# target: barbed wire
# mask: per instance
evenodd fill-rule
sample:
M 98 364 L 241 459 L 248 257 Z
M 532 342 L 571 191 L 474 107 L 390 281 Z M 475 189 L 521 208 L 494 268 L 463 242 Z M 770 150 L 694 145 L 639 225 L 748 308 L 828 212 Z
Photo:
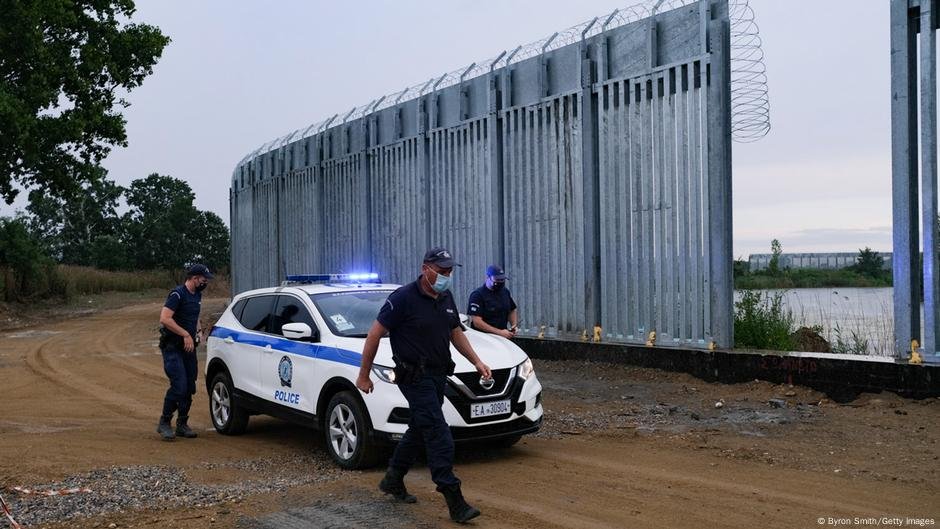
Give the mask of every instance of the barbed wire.
M 497 68 L 507 66 L 580 41 L 608 30 L 649 17 L 657 13 L 693 4 L 699 0 L 649 0 L 645 2 L 617 9 L 610 13 L 570 27 L 538 40 L 481 60 L 375 99 L 370 102 L 270 141 L 248 154 L 238 163 L 239 167 L 247 160 L 279 148 L 295 140 L 301 140 L 323 131 L 333 124 L 357 119 L 435 90 L 440 90 L 488 73 Z M 757 141 L 770 131 L 769 93 L 761 39 L 754 11 L 747 0 L 731 0 L 729 4 L 731 61 L 731 91 L 732 137 L 735 141 L 744 143 Z
M 755 18 L 755 13 L 746 0 L 732 1 L 729 7 L 729 16 L 731 23 L 731 86 L 732 136 L 735 141 L 743 143 L 754 142 L 764 137 L 771 129 L 768 84 L 760 34 Z

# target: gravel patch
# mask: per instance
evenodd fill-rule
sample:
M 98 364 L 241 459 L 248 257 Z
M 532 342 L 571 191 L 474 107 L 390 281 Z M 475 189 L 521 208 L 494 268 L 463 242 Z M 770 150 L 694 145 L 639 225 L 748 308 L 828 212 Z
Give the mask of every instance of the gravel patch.
M 204 463 L 191 470 L 206 470 L 235 469 L 251 473 L 252 477 L 228 484 L 210 485 L 195 483 L 188 479 L 186 470 L 178 467 L 151 466 L 112 467 L 105 469 L 98 469 L 51 483 L 30 484 L 25 487 L 35 490 L 54 490 L 77 487 L 89 488 L 93 492 L 59 496 L 21 495 L 11 490 L 4 494 L 18 522 L 27 526 L 82 517 L 88 517 L 140 509 L 184 507 L 207 507 L 241 501 L 245 496 L 282 490 L 286 488 L 334 480 L 342 471 L 326 459 L 308 455 L 287 455 L 260 459 L 236 461 L 224 463 Z
M 258 518 L 241 518 L 236 527 L 242 529 L 371 529 L 380 527 L 386 529 L 433 529 L 439 525 L 419 520 L 414 514 L 414 510 L 400 503 L 386 499 L 376 500 L 373 495 L 365 495 L 357 501 L 317 501 L 305 507 L 291 509 L 266 515 Z
M 718 429 L 750 436 L 764 436 L 767 427 L 815 420 L 819 415 L 818 406 L 797 402 L 792 399 L 766 399 L 763 394 L 773 386 L 759 383 L 753 388 L 694 382 L 686 375 L 618 365 L 580 361 L 540 361 L 536 369 L 545 391 L 545 417 L 542 428 L 535 436 L 550 439 L 572 435 L 629 430 L 644 433 L 660 432 L 669 434 Z M 786 397 L 793 397 L 795 393 L 787 391 Z

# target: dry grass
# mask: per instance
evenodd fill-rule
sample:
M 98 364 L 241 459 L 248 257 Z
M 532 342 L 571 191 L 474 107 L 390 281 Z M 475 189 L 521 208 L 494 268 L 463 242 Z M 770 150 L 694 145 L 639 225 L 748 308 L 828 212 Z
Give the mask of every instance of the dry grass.
M 75 295 L 94 294 L 105 292 L 133 292 L 156 288 L 172 288 L 177 282 L 177 274 L 167 271 L 119 272 L 106 271 L 88 267 L 60 265 L 56 267 L 57 280 L 61 283 L 62 294 L 66 297 L 71 297 Z

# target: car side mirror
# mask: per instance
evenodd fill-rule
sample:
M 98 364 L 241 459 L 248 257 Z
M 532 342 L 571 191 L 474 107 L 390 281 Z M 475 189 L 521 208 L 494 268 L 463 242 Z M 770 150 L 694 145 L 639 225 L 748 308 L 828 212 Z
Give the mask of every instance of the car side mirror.
M 319 337 L 319 333 L 312 330 L 308 324 L 300 322 L 284 324 L 281 329 L 282 334 L 287 338 L 292 340 L 309 341 L 318 341 Z

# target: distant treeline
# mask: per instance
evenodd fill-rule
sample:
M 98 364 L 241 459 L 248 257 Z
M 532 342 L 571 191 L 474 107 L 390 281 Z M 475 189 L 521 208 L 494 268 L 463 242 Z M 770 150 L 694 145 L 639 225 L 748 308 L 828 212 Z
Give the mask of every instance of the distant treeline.
M 775 240 L 771 244 L 772 255 L 769 265 L 765 269 L 750 271 L 748 260 L 738 260 L 734 261 L 734 280 L 735 290 L 797 288 L 852 287 L 888 287 L 893 285 L 891 270 L 884 270 L 884 260 L 878 253 L 868 248 L 860 249 L 855 264 L 839 269 L 802 269 L 780 268 L 779 257 L 783 252 L 779 241 Z
M 31 192 L 26 210 L 11 218 L 0 218 L 0 280 L 3 300 L 14 301 L 40 296 L 68 296 L 74 293 L 89 293 L 103 290 L 134 290 L 172 285 L 179 270 L 188 263 L 201 262 L 216 270 L 227 270 L 229 263 L 230 233 L 221 218 L 214 213 L 195 209 L 193 191 L 186 182 L 167 176 L 152 174 L 146 178 L 133 181 L 129 187 L 121 187 L 103 176 L 83 185 L 81 191 L 65 197 L 50 195 L 38 190 Z M 93 269 L 128 272 L 124 274 L 97 274 Z M 127 207 L 123 214 L 117 214 L 121 204 Z

